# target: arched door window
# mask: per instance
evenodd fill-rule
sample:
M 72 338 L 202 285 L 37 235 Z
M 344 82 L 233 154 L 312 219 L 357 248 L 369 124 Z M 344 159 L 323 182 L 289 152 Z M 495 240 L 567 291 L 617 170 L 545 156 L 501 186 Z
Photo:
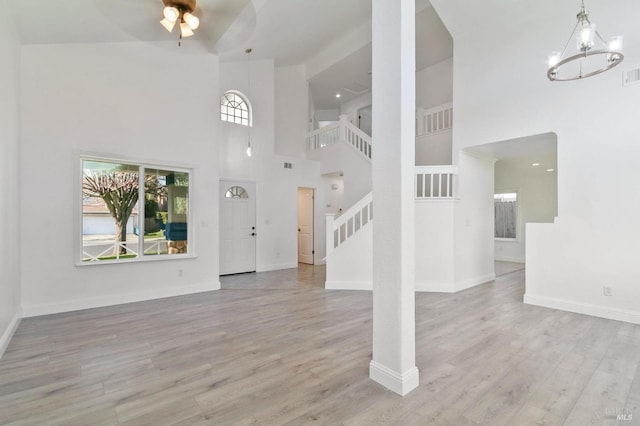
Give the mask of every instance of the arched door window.
M 241 198 L 245 199 L 249 198 L 247 192 L 243 187 L 239 186 L 232 186 L 227 190 L 225 194 L 225 198 Z

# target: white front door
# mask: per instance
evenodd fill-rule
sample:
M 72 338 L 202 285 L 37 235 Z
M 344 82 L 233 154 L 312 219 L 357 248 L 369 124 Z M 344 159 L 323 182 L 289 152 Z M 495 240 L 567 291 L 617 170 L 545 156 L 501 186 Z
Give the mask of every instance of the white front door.
M 313 230 L 314 190 L 307 188 L 298 188 L 298 263 L 314 264 L 314 257 L 313 244 L 314 246 Z
M 248 272 L 256 271 L 256 245 L 255 212 L 256 207 L 255 198 L 255 183 L 245 182 L 239 182 L 220 180 L 220 275 Z

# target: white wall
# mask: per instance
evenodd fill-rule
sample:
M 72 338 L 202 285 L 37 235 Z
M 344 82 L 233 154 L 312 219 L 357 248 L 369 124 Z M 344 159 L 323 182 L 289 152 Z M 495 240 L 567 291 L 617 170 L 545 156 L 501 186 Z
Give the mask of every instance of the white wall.
M 338 215 L 343 211 L 346 210 L 344 203 L 344 178 L 338 173 L 333 173 L 328 175 L 323 175 L 322 182 L 325 188 L 325 192 L 326 196 L 325 201 L 325 213 L 332 213 Z
M 285 103 L 277 98 L 275 70 L 272 60 L 251 61 L 251 89 L 250 100 L 255 114 L 251 134 L 253 154 L 250 158 L 245 155 L 248 133 L 248 127 L 223 122 L 220 126 L 220 176 L 227 179 L 256 181 L 257 271 L 297 267 L 297 187 L 316 188 L 316 200 L 325 200 L 324 187 L 321 183 L 319 166 L 316 162 L 275 154 L 276 145 L 275 141 L 276 129 L 275 105 Z M 238 90 L 249 97 L 246 62 L 220 63 L 220 97 L 226 90 Z M 314 214 L 314 245 L 316 263 L 320 263 L 324 256 L 324 204 L 316 202 Z M 297 119 L 302 121 L 293 125 L 301 128 L 306 125 L 307 99 L 300 104 L 301 114 Z M 293 169 L 284 169 L 284 161 L 293 163 Z
M 557 172 L 548 172 L 542 169 L 524 169 L 516 163 L 507 161 L 498 161 L 495 165 L 495 193 L 502 193 L 517 192 L 517 212 L 516 239 L 512 241 L 495 240 L 495 259 L 525 263 L 525 248 L 526 240 L 525 223 L 552 223 L 557 214 Z
M 444 131 L 432 135 L 416 137 L 415 157 L 417 166 L 442 165 L 452 165 L 452 131 Z
M 279 67 L 275 68 L 275 152 L 281 155 L 304 158 L 306 153 L 306 137 L 309 128 L 308 119 L 309 93 L 308 84 L 306 80 L 305 67 L 301 66 Z
M 32 45 L 22 47 L 22 141 L 21 170 L 22 306 L 28 316 L 215 289 L 219 288 L 218 271 L 218 169 L 217 134 L 219 107 L 217 57 L 206 52 L 190 51 L 188 45 L 180 48 L 172 44 L 141 43 L 112 44 Z M 86 151 L 155 162 L 159 164 L 183 164 L 194 168 L 194 183 L 191 194 L 196 239 L 192 247 L 199 256 L 195 259 L 74 267 L 74 242 L 79 239 L 79 217 L 76 167 L 73 153 Z
M 493 198 L 494 178 L 494 160 L 475 156 L 461 151 L 459 156 L 458 171 L 458 195 L 460 199 L 455 206 L 454 239 L 454 275 L 456 291 L 489 281 L 495 278 L 493 252 L 494 254 L 494 230 L 493 226 L 494 210 Z
M 416 105 L 427 109 L 435 107 L 439 105 L 451 102 L 453 98 L 453 57 L 417 72 L 416 75 Z
M 343 210 L 347 210 L 371 191 L 372 187 L 371 168 L 371 162 L 361 153 L 354 148 L 345 143 L 337 143 L 308 153 L 309 158 L 319 161 L 320 173 L 323 174 L 342 173 L 344 185 L 343 188 Z
M 640 95 L 640 85 L 622 87 L 622 68 L 638 65 L 640 32 L 637 22 L 640 11 L 640 3 L 632 0 L 593 0 L 589 2 L 590 16 L 604 35 L 624 34 L 626 60 L 620 67 L 597 76 L 576 82 L 548 82 L 543 55 L 562 47 L 579 5 L 548 0 L 536 2 L 535 7 L 523 0 L 471 3 L 460 0 L 432 0 L 434 6 L 454 37 L 454 103 L 456 110 L 454 134 L 454 156 L 465 146 L 506 140 L 528 135 L 555 132 L 558 137 L 558 218 L 555 224 L 531 225 L 527 227 L 527 253 L 526 302 L 640 323 L 640 270 L 636 267 L 640 254 L 638 239 L 640 232 L 640 197 L 636 196 L 640 173 L 637 163 L 640 153 L 637 106 Z M 603 286 L 611 286 L 613 296 L 603 296 Z
M 20 252 L 21 240 L 19 232 L 20 217 L 19 206 L 20 177 L 19 166 L 19 72 L 20 54 L 18 44 L 18 38 L 11 19 L 12 14 L 7 12 L 10 6 L 6 0 L 0 0 L 0 8 L 3 12 L 0 17 L 0 55 L 3 59 L 0 68 L 0 198 L 0 276 L 0 357 L 1 357 L 20 319 Z
M 453 97 L 453 57 L 417 72 L 416 77 L 416 105 L 425 109 L 433 108 L 452 101 Z M 452 164 L 452 131 L 447 131 L 435 134 L 416 138 L 416 165 L 445 165 Z M 454 115 L 456 113 L 454 104 Z
M 416 252 L 416 291 L 456 292 L 454 270 L 454 217 L 457 200 L 416 200 L 416 236 L 415 240 Z

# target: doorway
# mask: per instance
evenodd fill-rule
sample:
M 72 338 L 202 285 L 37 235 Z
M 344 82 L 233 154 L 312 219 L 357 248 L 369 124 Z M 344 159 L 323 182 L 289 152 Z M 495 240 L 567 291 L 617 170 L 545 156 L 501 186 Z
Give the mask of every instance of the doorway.
M 362 108 L 357 111 L 358 117 L 358 127 L 368 135 L 371 136 L 372 134 L 372 107 L 373 106 L 369 105 L 363 108 Z
M 220 180 L 220 233 L 220 275 L 224 275 L 256 271 L 256 233 L 255 212 L 256 208 L 255 195 L 255 183 Z
M 308 188 L 298 188 L 298 262 L 306 264 L 314 264 L 314 189 Z

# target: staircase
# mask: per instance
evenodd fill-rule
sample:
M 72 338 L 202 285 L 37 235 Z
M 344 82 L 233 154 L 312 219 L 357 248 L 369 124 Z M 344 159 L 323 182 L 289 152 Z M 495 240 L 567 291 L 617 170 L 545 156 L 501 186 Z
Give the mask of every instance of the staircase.
M 416 291 L 452 291 L 452 268 L 446 267 L 453 247 L 435 246 L 432 241 L 453 241 L 454 206 L 457 201 L 457 169 L 450 165 L 420 166 L 415 167 L 416 231 Z M 334 214 L 326 214 L 326 289 L 372 290 L 372 256 L 373 200 L 372 193 L 368 192 L 338 216 Z M 319 129 L 309 134 L 307 140 L 308 158 L 320 161 L 325 170 L 343 168 L 344 164 L 335 165 L 346 156 L 357 156 L 365 166 L 357 175 L 359 180 L 367 175 L 370 190 L 370 167 L 372 152 L 371 137 L 349 122 L 346 116 L 341 116 L 339 122 Z M 439 108 L 424 110 L 419 109 L 416 124 L 417 134 L 422 137 L 452 129 L 452 109 L 450 103 Z M 345 170 L 345 188 L 347 183 L 348 170 Z M 350 165 L 360 167 L 352 158 Z

